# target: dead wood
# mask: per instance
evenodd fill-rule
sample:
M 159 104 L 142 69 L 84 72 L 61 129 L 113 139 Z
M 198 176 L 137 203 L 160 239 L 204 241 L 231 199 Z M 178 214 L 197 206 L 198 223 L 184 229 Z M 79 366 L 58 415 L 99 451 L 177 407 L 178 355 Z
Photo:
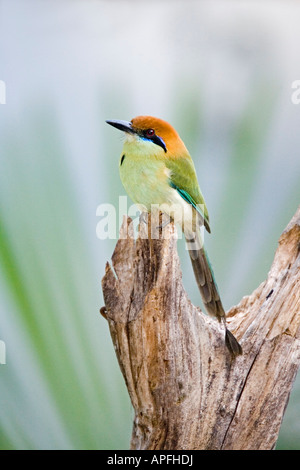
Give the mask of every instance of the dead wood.
M 300 255 L 300 207 L 280 238 L 275 257 L 267 278 L 252 294 L 243 298 L 240 303 L 227 312 L 228 326 L 243 346 L 243 355 L 232 361 L 224 343 L 224 328 L 215 320 L 210 318 L 190 302 L 183 287 L 180 263 L 177 252 L 177 232 L 172 222 L 163 229 L 164 239 L 146 239 L 152 226 L 141 223 L 138 238 L 134 240 L 131 220 L 125 218 L 112 259 L 112 266 L 108 262 L 102 283 L 105 305 L 103 315 L 107 319 L 114 347 L 128 390 L 135 413 L 131 443 L 131 449 L 181 450 L 208 449 L 271 449 L 275 446 L 283 416 L 300 361 Z

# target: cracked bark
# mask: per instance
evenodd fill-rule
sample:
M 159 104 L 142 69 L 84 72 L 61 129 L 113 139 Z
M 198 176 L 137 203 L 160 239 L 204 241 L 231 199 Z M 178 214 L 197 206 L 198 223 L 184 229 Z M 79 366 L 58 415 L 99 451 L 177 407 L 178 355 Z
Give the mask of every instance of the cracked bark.
M 300 207 L 281 236 L 275 257 L 266 280 L 250 295 L 243 298 L 240 303 L 227 312 L 228 325 L 243 347 L 243 355 L 232 362 L 224 344 L 224 331 L 217 321 L 210 318 L 190 302 L 183 287 L 179 259 L 177 253 L 177 231 L 172 223 L 163 228 L 163 239 L 146 239 L 153 226 L 141 223 L 137 240 L 134 240 L 131 220 L 125 218 L 112 259 L 112 267 L 108 262 L 102 282 L 105 305 L 101 312 L 107 320 L 118 361 L 126 383 L 135 414 L 131 442 L 131 449 L 179 450 L 210 449 L 271 449 L 275 446 L 283 416 L 300 361 Z

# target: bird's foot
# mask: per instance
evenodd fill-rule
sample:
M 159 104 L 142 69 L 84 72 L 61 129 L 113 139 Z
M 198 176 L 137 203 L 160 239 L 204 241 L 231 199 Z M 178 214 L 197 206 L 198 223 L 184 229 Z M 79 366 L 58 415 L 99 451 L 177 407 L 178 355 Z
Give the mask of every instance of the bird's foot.
M 148 213 L 146 212 L 142 212 L 140 216 L 140 222 L 142 222 L 146 224 L 147 226 L 148 222 Z
M 170 222 L 171 224 L 171 220 L 169 217 L 169 219 L 162 223 L 155 228 L 160 229 L 162 229 L 168 225 Z

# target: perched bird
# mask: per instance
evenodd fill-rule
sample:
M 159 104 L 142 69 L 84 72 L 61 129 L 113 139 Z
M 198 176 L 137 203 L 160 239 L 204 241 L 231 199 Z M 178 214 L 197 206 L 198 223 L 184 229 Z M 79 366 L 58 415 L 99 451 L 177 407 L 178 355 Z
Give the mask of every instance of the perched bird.
M 129 122 L 120 120 L 111 120 L 105 121 L 109 124 L 125 133 L 125 139 L 119 165 L 121 180 L 130 198 L 138 205 L 142 206 L 144 210 L 150 212 L 152 204 L 159 205 L 163 212 L 171 216 L 175 223 L 180 224 L 186 240 L 195 276 L 205 308 L 209 314 L 215 317 L 225 325 L 225 343 L 233 358 L 242 354 L 242 348 L 234 336 L 227 328 L 225 314 L 209 259 L 203 245 L 200 229 L 202 225 L 210 232 L 209 217 L 205 202 L 199 186 L 193 161 L 185 145 L 176 131 L 170 124 L 163 120 L 149 116 L 137 116 Z

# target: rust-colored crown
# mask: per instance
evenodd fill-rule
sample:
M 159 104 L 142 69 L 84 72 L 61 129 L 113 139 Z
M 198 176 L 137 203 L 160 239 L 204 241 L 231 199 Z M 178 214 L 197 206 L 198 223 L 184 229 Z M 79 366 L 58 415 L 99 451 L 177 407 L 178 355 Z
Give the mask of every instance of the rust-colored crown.
M 131 120 L 132 125 L 134 129 L 138 130 L 142 130 L 153 129 L 158 136 L 162 138 L 166 145 L 168 153 L 175 157 L 178 156 L 183 155 L 188 152 L 184 144 L 176 130 L 167 122 L 161 119 L 155 117 L 149 116 L 137 116 Z

